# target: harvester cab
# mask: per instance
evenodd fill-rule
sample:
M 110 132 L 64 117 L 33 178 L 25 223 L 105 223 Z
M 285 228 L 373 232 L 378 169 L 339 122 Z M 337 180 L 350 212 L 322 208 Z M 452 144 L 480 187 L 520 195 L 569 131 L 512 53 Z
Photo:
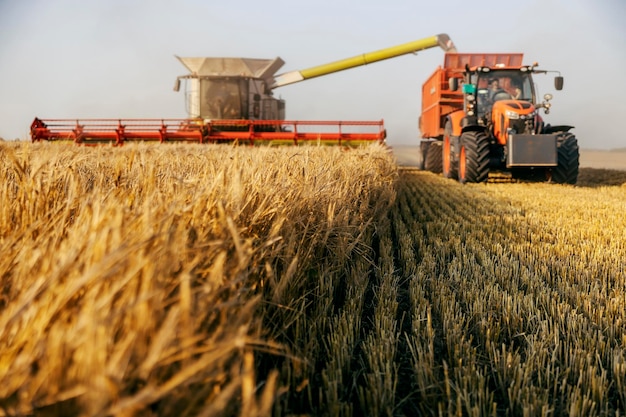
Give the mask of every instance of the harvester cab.
M 545 94 L 541 103 L 536 91 L 532 76 L 549 72 L 537 69 L 537 64 L 522 65 L 523 54 L 467 54 L 447 53 L 443 65 L 424 83 L 423 108 L 420 125 L 423 137 L 430 139 L 421 142 L 423 168 L 436 172 L 442 172 L 446 177 L 457 178 L 462 182 L 486 182 L 490 170 L 509 171 L 515 179 L 542 179 L 562 183 L 576 183 L 578 171 L 578 146 L 575 136 L 568 132 L 573 126 L 551 126 L 544 122 L 539 110 L 543 109 L 545 114 L 549 114 L 552 95 Z M 555 90 L 562 90 L 564 78 L 559 74 L 555 79 Z

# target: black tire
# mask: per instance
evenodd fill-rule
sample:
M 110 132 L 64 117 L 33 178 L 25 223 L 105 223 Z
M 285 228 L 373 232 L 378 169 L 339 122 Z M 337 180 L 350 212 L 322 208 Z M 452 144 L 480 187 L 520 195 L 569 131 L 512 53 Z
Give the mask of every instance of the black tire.
M 425 170 L 435 173 L 442 173 L 442 141 L 437 141 L 431 143 L 428 148 L 425 156 L 424 167 Z
M 461 143 L 461 147 L 459 155 L 459 168 L 458 175 L 460 183 L 478 183 L 485 182 L 488 178 L 489 173 L 490 151 L 489 137 L 484 132 L 478 131 L 469 131 L 462 134 L 460 139 Z
M 425 165 L 426 155 L 432 141 L 428 140 L 424 141 L 420 141 L 420 147 L 419 154 L 420 156 L 418 164 L 418 168 L 421 170 L 425 170 Z
M 452 127 L 449 121 L 445 123 L 444 134 L 442 149 L 442 173 L 445 178 L 456 179 L 458 178 L 458 159 L 452 150 Z
M 424 145 L 426 144 L 422 143 L 420 145 L 420 149 L 419 154 L 420 156 L 418 164 L 418 169 L 423 170 L 425 169 L 426 149 L 427 151 L 428 147 L 425 148 Z
M 577 180 L 579 168 L 579 148 L 577 140 L 573 133 L 566 132 L 557 134 L 557 161 L 558 165 L 552 170 L 551 181 L 555 183 L 566 184 L 575 184 Z

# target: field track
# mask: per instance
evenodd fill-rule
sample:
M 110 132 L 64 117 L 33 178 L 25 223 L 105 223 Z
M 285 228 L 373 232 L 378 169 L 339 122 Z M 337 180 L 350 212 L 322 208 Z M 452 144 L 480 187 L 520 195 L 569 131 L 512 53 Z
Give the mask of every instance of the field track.
M 626 173 L 583 168 L 579 187 L 516 183 L 502 176 L 493 176 L 487 184 L 463 185 L 409 167 L 400 170 L 396 201 L 386 221 L 380 222 L 372 246 L 376 263 L 369 267 L 367 289 L 351 288 L 349 279 L 343 293 L 364 295 L 360 336 L 345 328 L 355 356 L 345 374 L 339 400 L 323 402 L 333 414 L 413 415 L 620 415 L 626 404 L 626 334 L 624 307 L 626 303 L 626 221 L 623 214 L 626 204 Z
M 605 188 L 602 201 L 593 201 L 596 189 L 553 186 L 548 184 L 516 184 L 494 178 L 489 184 L 462 186 L 435 175 L 413 169 L 402 169 L 396 204 L 392 207 L 387 226 L 379 228 L 374 246 L 378 262 L 370 272 L 371 279 L 365 294 L 368 303 L 363 310 L 364 345 L 360 348 L 361 363 L 369 363 L 369 372 L 354 378 L 353 384 L 377 394 L 376 398 L 359 397 L 355 402 L 362 412 L 384 415 L 457 415 L 543 415 L 547 414 L 610 415 L 624 407 L 626 382 L 624 308 L 626 301 L 626 223 L 623 216 L 609 214 L 626 208 L 625 187 Z M 582 173 L 583 180 L 594 175 L 594 170 Z

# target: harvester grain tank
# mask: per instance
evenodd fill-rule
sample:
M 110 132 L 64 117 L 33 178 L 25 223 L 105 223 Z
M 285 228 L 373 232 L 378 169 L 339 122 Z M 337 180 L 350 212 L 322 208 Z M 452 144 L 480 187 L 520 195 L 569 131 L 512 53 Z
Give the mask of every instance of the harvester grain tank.
M 111 143 L 121 144 L 127 141 L 142 141 L 233 142 L 253 144 L 259 142 L 300 143 L 310 141 L 338 144 L 345 144 L 377 141 L 383 142 L 386 136 L 383 121 L 285 121 L 285 101 L 273 96 L 273 89 L 317 77 L 439 46 L 446 51 L 455 51 L 454 46 L 448 35 L 440 34 L 430 37 L 298 71 L 292 71 L 275 75 L 284 63 L 279 57 L 272 60 L 243 58 L 197 57 L 176 57 L 189 70 L 188 74 L 177 77 L 174 90 L 179 91 L 183 80 L 185 84 L 188 119 L 91 119 L 87 120 L 65 119 L 35 119 L 31 126 L 31 140 L 72 140 L 79 143 Z
M 174 90 L 179 92 L 181 80 L 186 80 L 187 113 L 191 119 L 221 120 L 227 119 L 272 120 L 285 120 L 285 100 L 274 98 L 268 87 L 273 81 L 275 72 L 284 65 L 284 61 L 278 57 L 272 60 L 266 59 L 204 57 L 176 57 L 189 70 L 189 74 L 180 76 L 176 80 Z
M 449 53 L 445 55 L 443 67 L 438 67 L 422 86 L 422 112 L 419 123 L 422 137 L 428 139 L 421 142 L 422 168 L 434 172 L 439 172 L 449 178 L 457 178 L 461 182 L 482 182 L 487 180 L 490 171 L 509 171 L 514 178 L 553 181 L 551 182 L 576 184 L 579 165 L 579 150 L 576 137 L 569 131 L 574 127 L 568 125 L 552 126 L 544 121 L 538 112 L 542 109 L 547 115 L 550 111 L 552 95 L 547 94 L 539 101 L 532 76 L 553 71 L 539 70 L 536 63 L 523 66 L 521 53 Z M 555 90 L 562 90 L 563 78 L 559 75 L 555 77 Z

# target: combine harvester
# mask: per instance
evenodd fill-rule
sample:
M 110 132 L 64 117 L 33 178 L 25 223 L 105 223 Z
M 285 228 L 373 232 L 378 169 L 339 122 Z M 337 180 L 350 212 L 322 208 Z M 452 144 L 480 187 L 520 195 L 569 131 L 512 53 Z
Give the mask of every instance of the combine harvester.
M 578 176 L 579 162 L 579 149 L 576 137 L 569 131 L 574 127 L 567 125 L 552 126 L 544 122 L 539 113 L 540 108 L 548 115 L 551 105 L 552 94 L 545 94 L 541 103 L 538 98 L 532 75 L 558 71 L 537 70 L 537 64 L 522 65 L 522 53 L 455 53 L 447 52 L 445 56 L 443 67 L 438 67 L 429 79 L 422 86 L 422 112 L 419 123 L 422 137 L 427 139 L 421 142 L 422 168 L 463 182 L 485 182 L 491 170 L 509 172 L 513 178 L 527 180 L 545 180 L 550 182 L 575 184 Z M 563 78 L 559 74 L 555 79 L 555 90 L 562 90 Z
M 447 51 L 455 51 L 453 43 L 446 33 L 302 70 L 273 75 L 285 63 L 279 58 L 271 60 L 239 58 L 185 58 L 177 57 L 190 73 L 177 78 L 174 90 L 178 92 L 182 79 L 187 83 L 187 107 L 189 119 L 35 119 L 31 126 L 31 138 L 33 142 L 40 141 L 68 140 L 81 144 L 111 143 L 121 145 L 129 141 L 185 142 L 204 143 L 279 143 L 298 144 L 310 142 L 349 145 L 384 141 L 386 136 L 383 121 L 285 121 L 285 101 L 274 97 L 272 91 L 276 88 L 317 77 L 438 46 Z

